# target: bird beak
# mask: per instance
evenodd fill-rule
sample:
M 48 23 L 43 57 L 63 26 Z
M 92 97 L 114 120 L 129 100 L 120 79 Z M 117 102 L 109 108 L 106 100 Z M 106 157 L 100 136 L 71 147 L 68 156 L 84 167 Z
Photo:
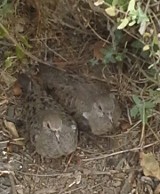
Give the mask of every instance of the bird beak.
M 88 120 L 89 116 L 89 113 L 87 112 L 83 112 L 82 116 L 86 119 Z
M 113 122 L 113 118 L 110 112 L 109 113 L 108 117 L 111 122 L 112 124 Z

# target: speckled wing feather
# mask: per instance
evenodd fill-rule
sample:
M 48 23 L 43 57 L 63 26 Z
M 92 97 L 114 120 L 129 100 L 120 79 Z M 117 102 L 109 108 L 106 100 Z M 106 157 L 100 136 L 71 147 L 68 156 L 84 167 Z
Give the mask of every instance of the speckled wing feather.
M 86 77 L 75 75 L 41 64 L 39 64 L 39 76 L 43 83 L 45 88 L 49 90 L 51 95 L 56 97 L 56 98 L 65 108 L 70 114 L 72 114 L 80 127 L 90 128 L 93 133 L 97 135 L 101 135 L 110 132 L 117 126 L 119 118 L 121 113 L 120 108 L 113 94 L 111 94 L 106 84 L 100 81 L 88 79 Z
M 65 155 L 69 154 L 75 150 L 77 146 L 77 127 L 75 122 L 70 115 L 65 112 L 61 105 L 57 103 L 57 101 L 48 95 L 40 87 L 35 81 L 29 79 L 27 75 L 21 74 L 18 79 L 23 89 L 25 98 L 24 102 L 25 104 L 23 114 L 26 121 L 26 129 L 29 130 L 31 143 L 35 146 L 36 152 L 40 154 L 41 156 L 51 158 L 56 158 Z M 28 82 L 28 84 L 25 83 Z

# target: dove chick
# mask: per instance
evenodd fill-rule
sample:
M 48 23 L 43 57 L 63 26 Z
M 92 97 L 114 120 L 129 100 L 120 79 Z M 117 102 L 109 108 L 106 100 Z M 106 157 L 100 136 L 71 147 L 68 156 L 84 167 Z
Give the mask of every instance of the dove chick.
M 62 105 L 64 106 L 68 113 L 72 115 L 76 121 L 80 129 L 90 129 L 93 134 L 97 135 L 101 135 L 113 132 L 118 125 L 118 122 L 121 115 L 121 110 L 119 105 L 114 95 L 110 91 L 106 83 L 100 81 L 87 78 L 83 76 L 71 74 L 52 67 L 53 66 L 48 66 L 41 64 L 38 65 L 39 70 L 38 74 L 40 79 L 41 79 L 45 89 Z
M 77 126 L 75 122 L 71 116 L 67 114 L 61 105 L 52 97 L 47 94 L 41 88 L 36 81 L 31 80 L 26 74 L 20 74 L 18 80 L 24 92 L 24 102 L 23 117 L 25 120 L 26 126 L 26 130 L 29 131 L 31 144 L 35 147 L 35 151 L 43 157 L 50 158 L 57 158 L 71 153 L 76 150 L 77 146 L 77 141 L 78 135 Z

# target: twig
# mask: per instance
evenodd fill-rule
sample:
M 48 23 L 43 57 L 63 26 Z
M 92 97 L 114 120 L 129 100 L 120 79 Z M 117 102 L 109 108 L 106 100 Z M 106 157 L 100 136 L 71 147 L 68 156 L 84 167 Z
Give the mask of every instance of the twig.
M 133 152 L 138 151 L 142 149 L 142 147 L 135 147 L 137 148 L 127 149 L 129 150 L 124 150 L 116 152 L 109 154 L 104 154 L 101 156 L 94 157 L 92 158 L 82 159 L 83 162 L 91 161 L 96 160 L 102 159 L 117 155 L 129 152 Z M 143 146 L 143 149 L 145 149 L 154 145 L 158 144 L 159 142 L 160 141 L 156 141 L 156 142 Z
M 17 194 L 16 187 L 14 179 L 12 172 L 8 174 L 10 180 L 11 186 L 12 194 Z
M 44 194 L 45 193 L 50 194 L 57 193 L 57 191 L 53 188 L 43 188 L 45 189 L 40 189 L 40 190 L 33 192 L 36 194 Z
M 10 142 L 12 143 L 13 142 L 22 141 L 25 139 L 23 138 L 13 138 L 15 139 L 11 139 L 13 140 L 11 141 L 12 140 L 0 141 L 0 144 L 6 144 Z
M 129 111 L 128 105 L 126 105 L 127 107 L 127 115 L 130 125 L 134 125 L 133 124 L 130 114 L 130 109 Z
M 54 53 L 55 55 L 59 57 L 63 60 L 68 63 L 68 61 L 62 56 L 54 50 L 51 48 L 45 43 L 46 48 L 50 51 Z
M 14 178 L 14 172 L 9 170 L 7 170 L 11 168 L 9 164 L 0 163 L 0 166 L 5 169 L 8 169 L 6 170 L 0 170 L 0 176 L 5 174 L 8 175 L 10 181 L 12 194 L 17 194 L 15 183 Z
M 26 175 L 31 176 L 44 177 L 53 177 L 60 176 L 65 177 L 69 177 L 74 174 L 72 173 L 62 173 L 48 174 L 38 174 L 28 173 L 17 170 L 16 172 Z
M 106 43 L 111 44 L 109 41 L 103 38 L 92 28 L 90 24 L 88 24 L 88 25 L 93 32 L 98 38 Z
M 0 23 L 0 28 L 4 31 L 5 35 L 14 45 L 14 46 L 19 48 L 19 51 L 20 49 L 22 53 L 23 53 L 30 58 L 35 61 L 43 64 L 49 66 L 51 66 L 56 69 L 63 70 L 61 69 L 51 65 L 51 63 L 49 63 L 40 59 L 33 55 L 22 47 L 20 45 L 9 33 L 5 27 L 4 28 L 3 24 Z M 79 62 L 75 61 L 67 62 L 69 61 L 63 63 L 67 64 L 82 63 L 82 61 Z
M 143 104 L 143 112 L 142 125 L 142 129 L 141 133 L 140 144 L 138 144 L 142 147 L 144 142 L 145 134 L 145 116 L 146 118 L 145 110 L 146 112 L 145 108 L 145 104 Z
M 157 81 L 153 78 L 147 75 L 147 73 L 141 68 L 139 68 L 139 70 L 147 79 L 151 81 L 157 85 L 159 84 L 158 81 Z

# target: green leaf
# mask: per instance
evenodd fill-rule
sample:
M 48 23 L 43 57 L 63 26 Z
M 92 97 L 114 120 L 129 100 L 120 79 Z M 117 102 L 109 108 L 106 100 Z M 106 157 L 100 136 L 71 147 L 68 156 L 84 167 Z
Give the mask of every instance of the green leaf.
M 0 16 L 3 17 L 8 15 L 8 14 L 13 12 L 13 7 L 11 3 L 7 3 L 3 5 L 3 8 L 1 5 L 0 12 Z
M 153 37 L 153 43 L 156 45 L 160 44 L 159 43 L 158 36 L 154 34 Z
M 144 45 L 138 40 L 134 40 L 131 44 L 131 47 L 138 49 L 142 49 Z
M 130 111 L 131 117 L 132 117 L 136 118 L 139 114 L 139 110 L 137 106 L 133 106 L 135 107 L 132 107 Z
M 115 42 L 117 46 L 121 41 L 123 37 L 123 32 L 120 30 L 115 30 L 114 34 L 115 36 Z
M 136 0 L 130 0 L 130 2 L 129 2 L 127 11 L 129 12 L 135 10 L 135 4 Z
M 136 105 L 140 106 L 138 105 L 142 105 L 142 103 L 141 99 L 137 96 L 133 95 L 133 97 L 132 97 L 134 101 L 136 104 Z
M 112 6 L 114 6 L 118 5 L 119 1 L 120 0 L 113 0 L 112 2 Z
M 155 103 L 151 101 L 146 101 L 145 104 L 146 109 L 153 109 L 155 107 Z
M 104 0 L 104 2 L 106 2 L 108 4 L 112 5 L 113 1 L 114 0 Z
M 0 38 L 4 38 L 6 34 L 2 28 L 0 28 Z
M 128 24 L 130 25 L 128 26 L 133 26 L 136 22 L 136 20 L 134 20 Z
M 4 63 L 5 69 L 5 70 L 11 67 L 12 67 L 13 64 L 15 59 L 16 59 L 16 56 L 11 56 L 13 57 L 7 57 Z
M 116 16 L 116 10 L 115 6 L 111 6 L 107 8 L 106 7 L 105 11 L 108 15 L 112 17 Z
M 141 35 L 144 35 L 145 32 L 147 27 L 147 22 L 145 20 L 140 23 L 140 27 L 139 30 L 138 30 Z
M 2 0 L 2 2 L 0 6 L 0 8 L 2 8 L 7 4 L 8 0 Z
M 99 6 L 103 4 L 104 4 L 104 0 L 98 0 L 95 2 L 94 3 L 95 6 Z
M 24 54 L 25 55 L 23 51 L 22 53 L 22 51 L 17 45 L 16 48 L 16 55 L 18 59 L 20 59 L 24 58 Z
M 131 19 L 131 20 L 135 21 L 133 20 L 137 20 L 138 14 L 137 10 L 134 10 L 130 12 L 129 15 Z
M 138 13 L 138 18 L 137 23 L 140 24 L 140 23 L 146 21 L 144 22 L 149 22 L 149 18 L 147 16 L 143 11 L 140 6 L 140 4 L 138 4 L 138 6 L 137 13 L 138 11 L 137 15 Z
M 125 0 L 118 0 L 118 4 L 123 11 L 127 12 L 129 2 Z
M 150 46 L 147 44 L 143 47 L 143 51 L 146 51 L 150 49 Z
M 98 60 L 94 59 L 92 59 L 88 62 L 90 62 L 92 66 L 98 65 Z
M 145 112 L 145 107 L 143 103 L 139 108 L 140 118 L 143 122 L 144 120 L 144 118 L 145 114 L 144 116 Z
M 21 43 L 28 48 L 32 48 L 32 47 L 29 43 L 27 39 L 27 37 L 23 36 L 21 36 Z
M 116 28 L 120 30 L 125 28 L 128 24 L 130 20 L 127 16 L 126 18 L 122 19 L 122 20 L 121 24 Z
M 139 30 L 138 30 L 141 35 L 143 35 L 145 33 L 147 26 L 148 21 L 149 23 L 149 18 L 147 16 L 143 11 L 140 6 L 140 3 L 138 3 L 138 7 L 137 12 L 138 12 L 137 17 L 137 24 L 140 24 L 140 26 Z
M 115 60 L 119 62 L 123 61 L 123 57 L 124 59 L 123 54 L 120 53 L 119 52 L 115 58 L 117 59 Z
M 114 55 L 113 57 L 114 53 L 114 49 L 113 48 L 110 48 L 103 50 L 104 56 L 103 62 L 106 64 L 111 63 L 109 62 L 115 63 L 116 61 Z

